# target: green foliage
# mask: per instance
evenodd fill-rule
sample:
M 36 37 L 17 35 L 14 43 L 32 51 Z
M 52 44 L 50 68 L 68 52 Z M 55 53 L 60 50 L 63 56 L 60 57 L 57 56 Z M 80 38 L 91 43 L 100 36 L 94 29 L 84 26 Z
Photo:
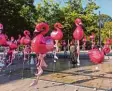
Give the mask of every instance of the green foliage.
M 107 38 L 112 38 L 112 22 L 106 22 L 105 21 L 104 26 L 101 31 L 101 34 L 102 40 L 104 43 Z
M 23 50 L 25 46 L 23 45 L 19 45 L 18 49 L 16 50 L 22 51 Z
M 85 35 L 88 36 L 93 32 L 97 35 L 96 38 L 97 40 L 98 38 L 98 34 L 99 28 L 97 25 L 98 20 L 99 16 L 93 12 L 99 8 L 99 6 L 97 6 L 94 0 L 88 0 L 85 8 L 83 8 L 83 4 L 85 0 L 65 0 L 64 5 L 62 5 L 55 0 L 41 0 L 41 2 L 36 5 L 36 8 L 33 4 L 34 0 L 0 0 L 0 23 L 3 23 L 6 31 L 5 32 L 10 36 L 12 35 L 17 36 L 17 34 L 22 33 L 23 33 L 23 30 L 27 29 L 31 31 L 33 31 L 36 23 L 38 23 L 44 21 L 49 23 L 51 32 L 54 28 L 53 25 L 57 22 L 59 22 L 64 25 L 63 26 L 64 39 L 66 40 L 70 40 L 74 37 L 72 35 L 74 30 L 76 27 L 74 23 L 74 20 L 77 18 L 81 18 L 83 22 L 84 26 Z M 101 32 L 102 32 L 102 39 L 107 38 L 112 36 L 108 34 L 112 34 L 111 33 L 111 24 L 112 18 L 107 15 L 103 14 L 101 14 L 101 19 L 105 22 L 104 27 Z M 108 29 L 109 31 L 107 31 Z M 110 33 L 108 32 L 110 31 Z M 11 32 L 12 31 L 14 32 Z
M 54 1 L 52 0 L 41 0 L 43 1 L 39 4 L 38 4 L 36 8 L 37 10 L 38 16 L 37 14 L 38 17 L 37 22 L 42 22 L 43 21 L 48 22 L 51 27 L 53 27 L 53 24 L 57 22 L 62 22 L 64 16 L 63 13 L 60 8 L 58 3 L 54 3 Z
M 84 28 L 85 33 L 87 36 L 91 34 L 91 32 L 95 32 L 96 34 L 97 30 L 97 21 L 98 17 L 95 13 L 94 15 L 94 9 L 95 11 L 98 7 L 95 3 L 91 1 L 91 3 L 90 1 L 84 9 L 83 9 L 81 5 L 81 4 L 83 2 L 80 0 L 77 1 L 81 2 L 81 3 L 76 3 L 74 2 L 77 0 L 72 0 L 72 2 L 68 2 L 68 5 L 64 7 L 63 8 L 64 13 L 65 21 L 63 21 L 65 28 L 66 29 L 64 29 L 66 33 L 65 32 L 66 36 L 65 34 L 66 37 L 68 33 L 68 37 L 65 38 L 68 39 L 72 39 L 72 34 L 75 28 L 74 25 L 74 20 L 77 18 L 81 18 L 84 24 L 85 30 Z M 70 5 L 74 4 L 76 5 L 72 5 L 75 6 L 77 7 L 73 9 L 74 8 Z
M 6 33 L 10 36 L 12 36 L 12 35 L 16 37 L 19 33 L 23 33 L 23 30 L 27 29 L 29 30 L 33 29 L 34 21 L 35 23 L 35 18 L 34 16 L 36 12 L 35 7 L 33 4 L 34 0 L 0 0 L 0 23 L 3 23 L 5 29 L 4 29 Z
M 67 1 L 63 3 L 66 5 L 62 6 L 61 7 L 60 3 L 54 1 L 56 0 L 42 0 L 42 2 L 38 4 L 36 9 L 37 9 L 38 16 L 37 21 L 37 22 L 41 22 L 44 21 L 49 23 L 51 31 L 52 29 L 53 31 L 53 24 L 57 22 L 58 22 L 62 23 L 64 27 L 63 30 L 64 35 L 64 39 L 69 40 L 67 39 L 71 40 L 73 38 L 72 34 L 74 30 L 76 27 L 74 23 L 74 20 L 77 18 L 81 18 L 83 22 L 85 29 L 84 27 L 85 35 L 87 36 L 91 35 L 92 32 L 96 34 L 96 40 L 98 39 L 98 35 L 99 27 L 97 25 L 98 20 L 99 16 L 93 12 L 99 8 L 99 6 L 97 6 L 94 0 L 88 0 L 88 1 L 85 8 L 83 8 L 82 3 L 83 5 L 83 0 L 65 0 Z M 104 22 L 112 20 L 110 16 L 102 14 L 101 17 Z
M 103 14 L 100 15 L 102 20 L 104 21 L 102 22 L 112 22 L 112 18 L 110 16 Z
M 94 14 L 94 10 L 96 10 L 100 7 L 96 5 L 96 3 L 91 0 L 90 0 L 89 4 L 88 2 L 85 8 L 85 13 L 88 14 Z

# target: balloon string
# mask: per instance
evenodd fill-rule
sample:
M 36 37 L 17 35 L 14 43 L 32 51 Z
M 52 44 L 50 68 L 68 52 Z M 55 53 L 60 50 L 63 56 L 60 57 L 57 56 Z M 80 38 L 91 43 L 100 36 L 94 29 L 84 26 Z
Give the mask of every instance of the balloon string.
M 83 47 L 85 48 L 83 48 L 85 51 L 86 43 L 86 42 L 84 42 Z
M 77 48 L 77 55 L 78 53 L 77 61 L 77 65 L 80 65 L 79 54 L 80 56 L 80 49 L 79 44 L 79 40 L 77 40 L 77 45 L 78 43 Z
M 26 58 L 26 45 L 23 51 L 24 55 L 24 62 Z
M 27 53 L 29 53 L 30 52 L 28 47 L 27 46 L 26 44 L 25 47 L 23 51 L 24 51 L 24 60 L 28 59 L 26 57 Z
M 93 39 L 92 40 L 92 49 L 94 49 L 95 43 Z
M 80 53 L 79 54 L 80 50 L 79 45 L 79 40 L 77 41 L 78 45 L 77 49 L 78 57 Z
M 56 52 L 60 51 L 59 50 L 58 45 L 58 40 L 55 40 L 55 42 Z

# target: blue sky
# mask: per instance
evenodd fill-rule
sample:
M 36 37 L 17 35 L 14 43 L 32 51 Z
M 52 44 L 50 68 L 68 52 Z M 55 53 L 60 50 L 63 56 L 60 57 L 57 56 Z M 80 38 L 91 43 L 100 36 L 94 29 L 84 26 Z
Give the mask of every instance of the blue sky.
M 102 13 L 110 15 L 112 18 L 112 0 L 96 0 L 96 4 L 101 7 L 100 8 L 98 11 L 100 10 L 101 12 Z
M 101 13 L 106 14 L 112 17 L 112 0 L 96 0 L 96 3 L 98 6 L 100 6 L 100 9 L 98 9 L 96 12 L 97 14 L 100 11 Z M 40 2 L 41 0 L 34 0 L 34 3 L 35 5 Z M 61 3 L 64 4 L 62 2 L 66 0 L 55 0 L 60 2 L 61 1 Z M 85 1 L 85 0 L 84 0 Z M 87 1 L 87 0 L 86 0 Z

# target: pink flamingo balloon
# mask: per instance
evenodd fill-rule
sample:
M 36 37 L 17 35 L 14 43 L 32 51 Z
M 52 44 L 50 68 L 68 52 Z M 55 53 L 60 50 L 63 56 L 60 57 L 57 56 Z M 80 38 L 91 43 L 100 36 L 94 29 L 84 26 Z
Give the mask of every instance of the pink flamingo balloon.
M 20 39 L 20 43 L 24 45 L 25 45 L 25 47 L 23 51 L 24 55 L 24 60 L 27 60 L 26 55 L 30 53 L 29 47 L 27 46 L 30 46 L 31 41 L 30 36 L 30 32 L 27 30 L 24 31 L 24 36 Z
M 58 40 L 61 40 L 63 38 L 63 34 L 61 30 L 62 30 L 63 27 L 61 23 L 55 23 L 54 25 L 54 29 L 56 29 L 52 31 L 51 36 L 55 41 L 56 43 L 55 42 L 56 50 L 57 52 L 59 48 L 58 47 Z
M 104 44 L 111 45 L 112 45 L 112 39 L 108 38 L 107 40 L 106 38 L 106 43 Z
M 20 43 L 24 45 L 29 45 L 31 41 L 30 38 L 30 32 L 27 30 L 24 31 L 24 36 L 21 38 Z
M 32 48 L 32 51 L 38 53 L 48 53 L 46 52 L 53 50 L 51 48 L 53 47 L 51 46 L 53 42 L 52 38 L 48 36 L 46 37 L 43 36 L 49 31 L 49 27 L 48 24 L 42 22 L 42 23 L 36 25 L 36 27 L 35 31 L 39 32 L 40 34 L 37 35 L 32 41 L 32 46 L 31 44 Z M 36 46 L 37 45 L 39 46 Z
M 6 38 L 4 34 L 2 33 L 3 31 L 3 24 L 0 23 L 0 45 L 2 46 L 6 45 Z
M 6 48 L 5 47 L 7 42 L 6 41 L 6 37 L 4 33 L 3 35 L 3 24 L 0 23 L 0 46 L 3 46 L 5 49 L 3 56 L 3 57 L 0 56 L 2 62 L 4 61 L 2 61 L 5 56 L 6 52 Z M 2 65 L 5 66 L 5 65 L 6 64 Z M 0 61 L 0 63 L 1 63 L 1 62 Z M 2 67 L 1 66 L 1 68 L 2 68 Z
M 92 49 L 88 52 L 90 60 L 94 63 L 97 64 L 102 63 L 104 59 L 104 52 L 98 49 Z
M 4 56 L 5 58 L 5 53 L 7 53 L 6 50 L 5 46 L 7 46 L 7 41 L 6 36 L 7 35 L 3 34 L 3 24 L 0 23 L 0 46 L 3 46 L 5 49 Z
M 109 53 L 110 53 L 111 49 L 110 48 L 111 43 L 112 45 L 111 40 L 112 39 L 106 39 L 105 46 L 104 44 L 103 50 L 105 54 L 105 55 Z
M 43 72 L 42 66 L 43 67 L 47 67 L 47 65 L 44 60 L 44 57 L 47 55 L 44 55 L 48 52 L 53 50 L 54 46 L 53 39 L 50 37 L 49 36 L 45 37 L 44 36 L 49 30 L 49 25 L 46 23 L 42 22 L 42 23 L 37 24 L 35 30 L 36 33 L 37 31 L 37 36 L 36 34 L 31 43 L 31 51 L 34 52 L 39 55 L 38 58 L 38 62 L 37 67 L 38 73 L 35 75 L 37 75 L 37 79 L 34 81 L 32 81 L 34 82 L 29 85 L 31 86 L 36 85 L 38 82 L 38 80 L 40 76 Z
M 95 43 L 95 34 L 93 32 L 91 36 L 90 34 L 90 37 L 92 44 L 91 48 L 94 49 Z
M 17 44 L 14 38 L 15 37 L 11 37 L 11 40 L 9 46 L 11 50 L 13 50 L 17 48 Z
M 21 35 L 20 34 L 18 35 L 17 44 L 20 45 Z
M 9 63 L 8 61 L 9 65 L 8 66 L 12 64 L 13 62 L 13 58 L 14 60 L 15 56 L 14 52 L 17 47 L 17 44 L 13 36 L 12 36 L 10 41 L 6 43 L 9 45 L 9 50 L 7 54 L 9 57 L 9 61 L 8 59 Z
M 90 60 L 94 63 L 97 64 L 102 63 L 104 60 L 104 54 L 106 54 L 110 52 L 110 49 L 108 44 L 107 46 L 107 42 L 101 50 L 101 48 L 97 49 L 98 48 L 92 49 L 88 52 Z M 92 41 L 94 38 L 95 37 L 92 37 Z M 96 71 L 97 69 L 99 67 L 96 67 Z
M 110 49 L 109 45 L 107 45 L 105 44 L 103 48 L 103 50 L 105 54 L 105 55 L 109 53 L 110 53 L 111 49 Z
M 97 64 L 97 65 L 101 63 L 104 61 L 104 51 L 100 49 L 95 49 L 97 48 L 93 49 L 92 49 L 88 51 L 88 53 L 90 60 L 91 61 L 95 64 Z M 96 68 L 96 70 L 98 70 L 98 66 Z
M 83 38 L 84 34 L 84 32 L 82 26 L 83 25 L 81 19 L 79 18 L 78 17 L 75 21 L 75 25 L 77 26 L 74 32 L 73 31 L 73 36 L 74 38 L 77 42 L 77 51 L 78 55 L 77 60 L 77 65 L 79 66 L 80 65 L 79 54 L 80 49 L 79 45 L 79 41 Z

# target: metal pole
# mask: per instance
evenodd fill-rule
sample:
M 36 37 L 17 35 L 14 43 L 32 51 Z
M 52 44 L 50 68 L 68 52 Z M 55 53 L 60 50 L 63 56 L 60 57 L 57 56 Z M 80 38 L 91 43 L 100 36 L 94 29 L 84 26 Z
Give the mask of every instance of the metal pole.
M 101 49 L 101 21 L 100 10 L 99 13 L 99 46 Z
M 69 46 L 70 42 L 69 44 L 69 38 L 68 41 L 68 52 L 69 50 Z
M 70 50 L 69 47 L 70 49 L 69 43 L 70 45 L 69 40 L 69 29 L 68 32 L 68 51 Z

